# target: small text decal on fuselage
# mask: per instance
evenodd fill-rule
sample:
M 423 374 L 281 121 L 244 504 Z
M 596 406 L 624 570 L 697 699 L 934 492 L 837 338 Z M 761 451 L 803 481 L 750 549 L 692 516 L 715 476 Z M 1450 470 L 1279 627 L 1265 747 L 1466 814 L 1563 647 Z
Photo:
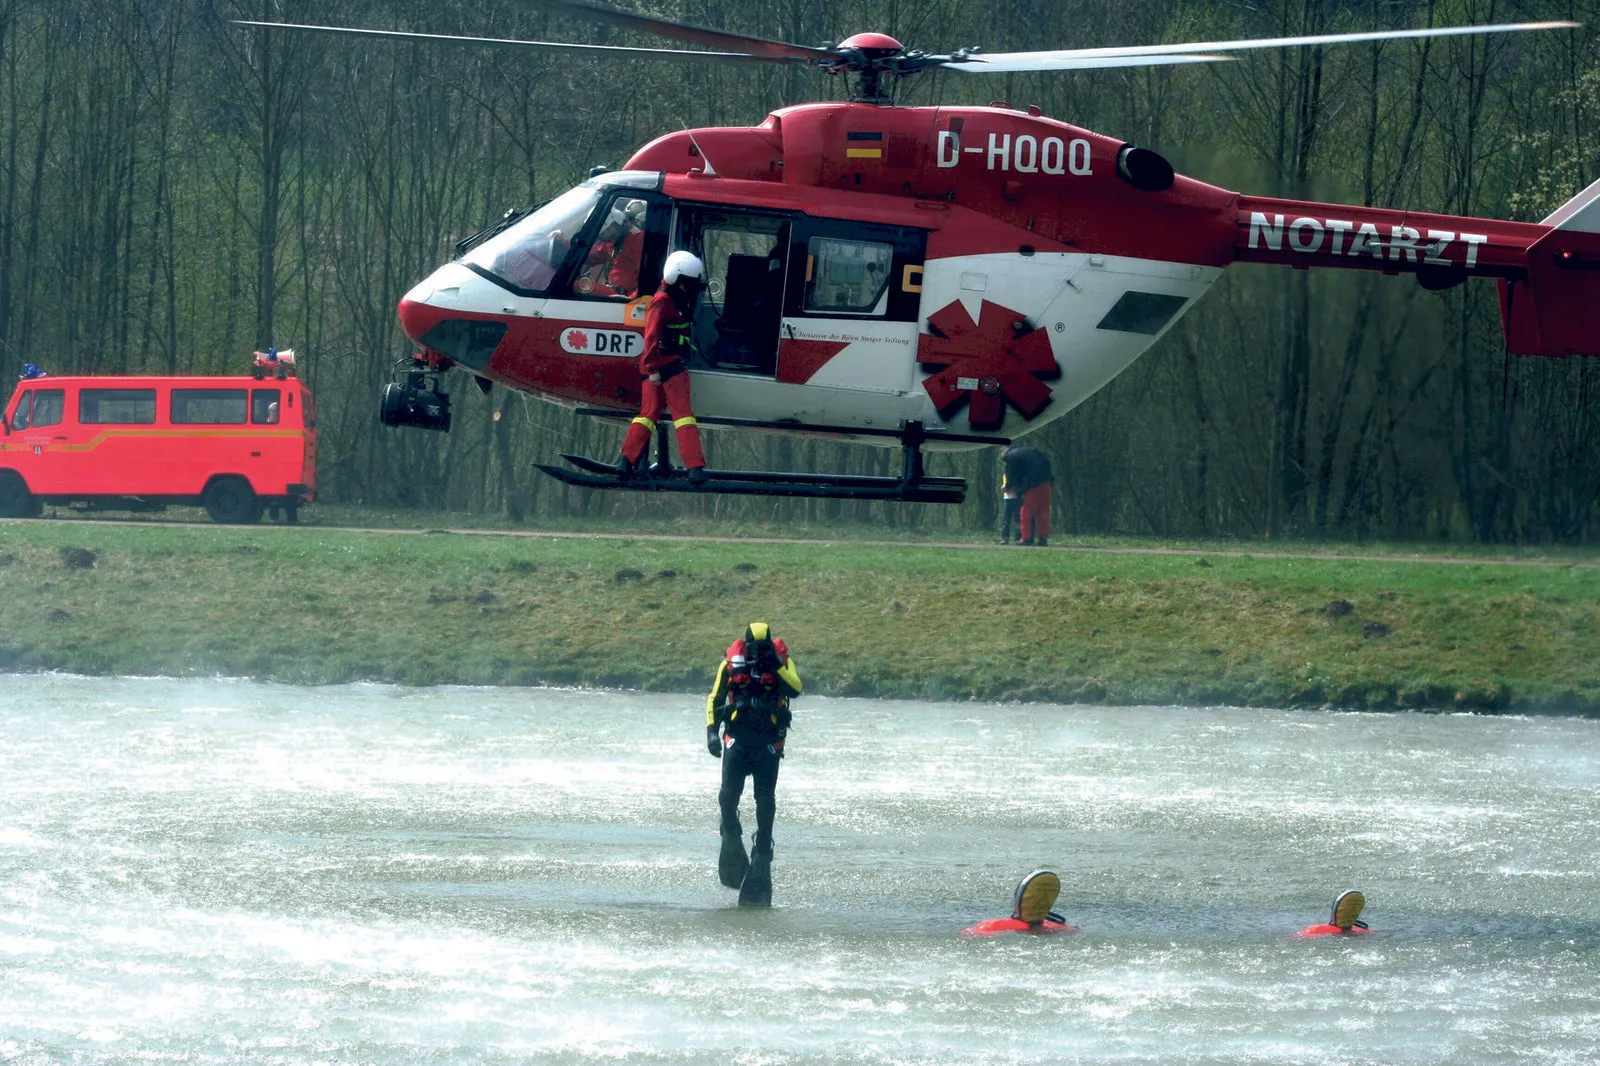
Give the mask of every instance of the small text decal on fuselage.
M 634 331 L 580 327 L 567 327 L 560 332 L 560 345 L 563 350 L 571 354 L 614 356 L 633 358 L 641 354 L 644 347 L 644 338 L 642 334 Z
M 956 167 L 964 154 L 985 159 L 987 169 L 1023 173 L 1087 176 L 1092 174 L 1092 148 L 1090 142 L 1084 138 L 1065 139 L 1053 136 L 1039 138 L 1032 135 L 988 134 L 987 143 L 963 146 L 961 132 L 952 130 L 938 132 L 936 142 L 937 167 L 946 169 Z

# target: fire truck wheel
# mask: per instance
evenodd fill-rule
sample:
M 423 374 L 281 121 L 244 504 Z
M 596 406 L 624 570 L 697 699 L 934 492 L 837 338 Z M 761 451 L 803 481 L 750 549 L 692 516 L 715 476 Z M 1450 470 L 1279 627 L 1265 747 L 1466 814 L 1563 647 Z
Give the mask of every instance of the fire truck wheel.
M 39 501 L 35 500 L 21 476 L 13 471 L 0 469 L 0 517 L 13 518 L 37 516 L 42 510 Z
M 203 504 L 212 520 L 220 524 L 251 524 L 259 521 L 263 512 L 262 506 L 248 482 L 237 475 L 217 478 L 209 484 L 203 495 Z

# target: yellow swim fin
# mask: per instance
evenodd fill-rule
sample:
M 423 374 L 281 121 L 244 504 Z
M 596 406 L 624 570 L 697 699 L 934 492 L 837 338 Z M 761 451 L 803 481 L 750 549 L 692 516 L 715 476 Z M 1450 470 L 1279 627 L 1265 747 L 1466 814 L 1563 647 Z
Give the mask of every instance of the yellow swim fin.
M 1365 905 L 1365 897 L 1361 892 L 1352 890 L 1343 893 L 1334 901 L 1330 924 L 1342 929 L 1349 929 L 1356 925 Z
M 1037 924 L 1046 920 L 1058 898 L 1061 886 L 1059 877 L 1053 872 L 1041 869 L 1028 874 L 1019 885 L 1015 893 L 1013 917 L 1030 924 Z

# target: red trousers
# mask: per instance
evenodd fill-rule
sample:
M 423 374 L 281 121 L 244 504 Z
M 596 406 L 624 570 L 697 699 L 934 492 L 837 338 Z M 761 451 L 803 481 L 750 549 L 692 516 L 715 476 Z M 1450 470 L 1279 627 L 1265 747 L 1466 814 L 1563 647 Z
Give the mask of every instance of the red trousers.
M 637 463 L 645 453 L 663 410 L 668 409 L 673 417 L 681 459 L 686 468 L 705 467 L 705 461 L 697 424 L 691 409 L 690 382 L 687 372 L 680 372 L 658 384 L 645 379 L 642 385 L 642 410 L 630 426 L 622 447 L 622 454 L 631 462 Z
M 1026 541 L 1035 539 L 1044 540 L 1048 538 L 1050 530 L 1051 486 L 1048 482 L 1023 492 L 1018 534 L 1019 540 Z

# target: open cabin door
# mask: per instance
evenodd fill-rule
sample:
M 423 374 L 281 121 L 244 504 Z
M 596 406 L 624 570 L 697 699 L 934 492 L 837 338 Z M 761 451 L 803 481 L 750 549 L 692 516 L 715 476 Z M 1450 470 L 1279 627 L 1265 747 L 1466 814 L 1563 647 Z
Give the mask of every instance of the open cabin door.
M 803 217 L 793 227 L 776 377 L 783 382 L 889 393 L 905 393 L 912 389 L 915 369 L 922 274 L 926 243 L 925 230 L 846 220 Z
M 706 269 L 706 289 L 695 309 L 693 334 L 698 352 L 692 367 L 771 378 L 775 375 L 778 356 L 780 319 L 790 261 L 791 234 L 797 216 L 791 213 L 752 210 L 720 205 L 679 204 L 676 246 L 690 250 L 702 258 Z

